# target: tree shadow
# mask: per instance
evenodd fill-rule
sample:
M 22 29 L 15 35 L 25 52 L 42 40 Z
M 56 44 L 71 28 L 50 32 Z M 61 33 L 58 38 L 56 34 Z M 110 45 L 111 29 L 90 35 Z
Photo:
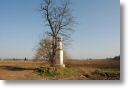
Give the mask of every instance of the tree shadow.
M 36 68 L 21 67 L 11 66 L 0 66 L 0 69 L 3 69 L 13 71 L 17 71 L 30 70 L 36 70 Z

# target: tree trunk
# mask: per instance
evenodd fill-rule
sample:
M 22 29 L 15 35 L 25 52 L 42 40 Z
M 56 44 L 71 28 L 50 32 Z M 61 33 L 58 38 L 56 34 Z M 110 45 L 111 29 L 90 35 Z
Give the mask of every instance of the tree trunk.
M 50 59 L 51 63 L 50 65 L 53 66 L 55 66 L 56 62 L 55 60 L 56 58 L 55 59 L 56 53 L 57 42 L 57 38 L 55 37 L 53 37 L 52 46 L 52 50 Z

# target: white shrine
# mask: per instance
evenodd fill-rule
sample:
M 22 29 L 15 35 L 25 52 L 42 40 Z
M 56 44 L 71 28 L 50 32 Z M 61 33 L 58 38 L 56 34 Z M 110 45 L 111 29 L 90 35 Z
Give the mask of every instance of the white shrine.
M 57 52 L 56 65 L 61 67 L 65 67 L 65 64 L 63 62 L 63 49 L 62 42 L 62 38 L 58 37 L 57 40 Z

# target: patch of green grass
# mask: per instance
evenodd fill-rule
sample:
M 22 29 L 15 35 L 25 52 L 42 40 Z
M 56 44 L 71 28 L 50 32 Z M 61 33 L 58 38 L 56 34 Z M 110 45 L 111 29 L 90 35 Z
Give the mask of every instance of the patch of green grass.
M 68 77 L 72 76 L 75 76 L 79 74 L 80 70 L 74 67 L 70 67 L 68 68 L 58 69 L 57 74 L 57 75 L 61 77 L 70 76 Z
M 110 69 L 98 69 L 95 71 L 99 73 L 103 73 L 114 74 L 120 74 L 120 70 L 118 69 L 112 69 L 108 68 Z
M 120 79 L 120 70 L 118 69 L 97 69 L 94 74 L 98 74 L 102 76 L 106 77 L 110 79 Z
M 58 69 L 53 71 L 51 70 L 47 70 L 47 68 L 39 67 L 38 69 L 37 67 L 36 73 L 41 76 L 44 77 L 49 78 L 47 79 L 51 79 L 55 77 L 56 78 L 62 78 L 66 77 L 77 76 L 79 73 L 80 72 L 79 69 L 75 68 L 76 67 L 64 68 L 58 68 Z

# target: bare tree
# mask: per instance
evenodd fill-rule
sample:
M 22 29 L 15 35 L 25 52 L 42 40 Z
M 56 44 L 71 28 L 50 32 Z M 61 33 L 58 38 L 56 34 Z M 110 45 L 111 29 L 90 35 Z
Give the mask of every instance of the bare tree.
M 43 2 L 41 4 L 40 11 L 45 21 L 45 24 L 49 27 L 50 31 L 49 29 L 46 33 L 50 36 L 52 37 L 52 51 L 50 55 L 50 60 L 52 67 L 55 63 L 56 50 L 57 46 L 57 39 L 60 35 L 61 36 L 65 39 L 71 38 L 70 37 L 69 31 L 72 31 L 72 26 L 74 22 L 73 19 L 73 17 L 70 10 L 69 5 L 69 0 L 57 0 L 62 2 L 61 3 L 60 5 L 55 4 L 55 2 L 54 2 L 55 0 L 43 0 Z
M 48 64 L 51 64 L 50 60 L 51 50 L 51 39 L 48 37 L 42 37 L 44 38 L 40 40 L 39 45 L 37 49 L 37 51 L 35 55 L 35 60 L 44 60 L 48 62 Z M 64 53 L 64 59 L 69 59 L 70 57 L 68 53 L 65 48 L 63 49 Z M 57 55 L 56 56 L 57 58 Z
M 35 54 L 35 59 L 38 59 L 49 60 L 51 53 L 51 43 L 50 38 L 46 37 L 45 37 L 42 39 L 41 40 L 39 43 L 39 47 L 37 49 L 36 56 Z

